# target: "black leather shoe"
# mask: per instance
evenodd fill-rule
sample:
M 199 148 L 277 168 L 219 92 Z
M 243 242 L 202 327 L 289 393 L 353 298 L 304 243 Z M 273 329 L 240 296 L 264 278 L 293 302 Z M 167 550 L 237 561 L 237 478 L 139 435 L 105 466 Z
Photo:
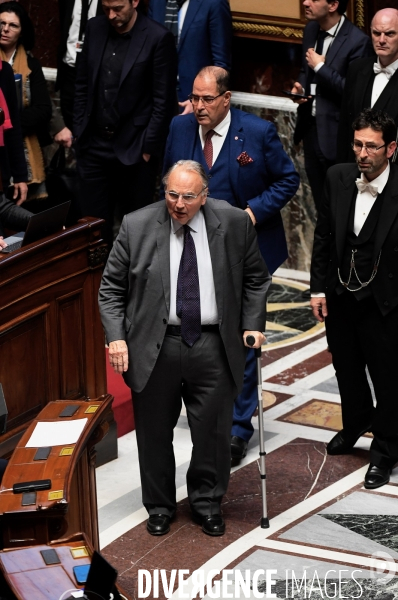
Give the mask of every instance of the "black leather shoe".
M 232 459 L 242 459 L 247 455 L 248 442 L 237 436 L 231 436 L 231 455 Z
M 160 514 L 156 514 L 154 515 L 150 515 L 147 524 L 147 531 L 152 535 L 162 535 L 167 534 L 170 530 L 170 523 L 171 519 L 168 515 Z
M 384 485 L 389 482 L 391 473 L 391 469 L 386 467 L 379 467 L 375 465 L 370 464 L 364 479 L 364 487 L 367 489 L 375 489 Z
M 202 531 L 206 534 L 213 536 L 222 536 L 225 532 L 225 523 L 222 517 L 218 514 L 219 515 L 211 515 L 202 517 Z
M 327 445 L 327 451 L 328 455 L 338 455 L 347 454 L 352 452 L 353 448 L 360 437 L 372 429 L 370 425 L 353 437 L 347 438 L 345 433 L 343 429 L 337 433 Z

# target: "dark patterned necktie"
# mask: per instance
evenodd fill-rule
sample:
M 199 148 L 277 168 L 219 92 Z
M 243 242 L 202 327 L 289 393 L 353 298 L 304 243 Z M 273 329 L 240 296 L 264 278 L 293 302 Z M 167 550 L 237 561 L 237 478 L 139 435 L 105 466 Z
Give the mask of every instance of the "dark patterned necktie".
M 203 150 L 204 155 L 206 163 L 209 169 L 211 169 L 213 164 L 213 147 L 211 138 L 212 138 L 214 134 L 214 130 L 209 130 L 206 135 L 206 138 Z
M 189 225 L 184 225 L 184 246 L 180 263 L 177 282 L 176 311 L 177 315 L 181 320 L 181 337 L 191 348 L 201 335 L 201 321 L 200 302 L 199 279 L 195 246 L 190 230 Z

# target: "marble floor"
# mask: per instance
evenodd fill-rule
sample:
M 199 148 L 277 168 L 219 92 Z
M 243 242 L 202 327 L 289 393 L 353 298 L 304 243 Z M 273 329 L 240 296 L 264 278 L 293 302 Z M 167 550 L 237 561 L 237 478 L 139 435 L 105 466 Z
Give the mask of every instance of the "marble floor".
M 341 428 L 340 399 L 323 326 L 316 322 L 302 293 L 308 286 L 308 273 L 279 269 L 272 285 L 269 304 L 267 327 L 268 344 L 263 347 L 262 363 L 264 422 L 267 477 L 267 506 L 270 527 L 264 530 L 260 526 L 262 508 L 257 433 L 252 438 L 246 458 L 232 468 L 229 488 L 222 505 L 227 530 L 224 536 L 214 538 L 204 535 L 198 525 L 192 522 L 186 495 L 185 477 L 191 450 L 190 438 L 186 415 L 182 412 L 175 433 L 178 509 L 169 534 L 161 537 L 150 536 L 144 527 L 147 515 L 141 504 L 140 483 L 135 435 L 133 431 L 119 439 L 119 459 L 97 469 L 97 482 L 101 546 L 103 554 L 118 570 L 120 583 L 131 598 L 274 598 L 281 599 L 361 598 L 365 600 L 398 600 L 398 469 L 393 472 L 390 483 L 374 491 L 364 490 L 363 480 L 367 467 L 370 435 L 360 438 L 352 455 L 333 457 L 326 455 L 326 444 L 336 430 Z

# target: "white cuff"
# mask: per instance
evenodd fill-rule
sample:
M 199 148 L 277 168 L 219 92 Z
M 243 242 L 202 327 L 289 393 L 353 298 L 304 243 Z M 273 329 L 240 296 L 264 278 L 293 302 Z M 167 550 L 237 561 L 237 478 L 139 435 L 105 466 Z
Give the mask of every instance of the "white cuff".
M 317 73 L 325 63 L 323 62 L 318 63 L 313 69 L 315 73 Z

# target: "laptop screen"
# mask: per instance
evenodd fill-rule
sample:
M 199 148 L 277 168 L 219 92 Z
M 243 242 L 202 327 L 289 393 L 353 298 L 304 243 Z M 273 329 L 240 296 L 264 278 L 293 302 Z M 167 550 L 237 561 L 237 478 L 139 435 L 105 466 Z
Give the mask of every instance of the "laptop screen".
M 37 241 L 62 230 L 62 228 L 65 223 L 71 202 L 70 201 L 56 206 L 31 216 L 28 223 L 25 233 L 23 236 L 21 247 Z M 17 236 L 11 236 L 4 240 L 8 245 L 16 241 L 14 238 L 22 236 L 18 233 Z M 3 250 L 7 253 L 7 247 Z
M 105 560 L 98 552 L 94 551 L 91 562 L 91 566 L 87 578 L 84 591 L 84 596 L 89 600 L 110 600 L 111 594 L 112 592 L 114 598 L 119 598 L 118 593 L 115 597 L 115 585 L 117 577 L 117 570 Z

